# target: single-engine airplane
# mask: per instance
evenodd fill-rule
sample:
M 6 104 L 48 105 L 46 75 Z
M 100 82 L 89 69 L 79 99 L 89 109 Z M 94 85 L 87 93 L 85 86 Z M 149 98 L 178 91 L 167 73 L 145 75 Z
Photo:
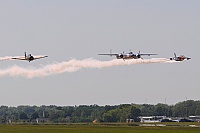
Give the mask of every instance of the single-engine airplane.
M 181 61 L 182 61 L 186 59 L 188 60 L 192 58 L 189 57 L 185 57 L 184 55 L 181 55 L 177 57 L 176 54 L 177 53 L 174 53 L 174 57 L 170 58 L 170 60 Z
M 112 54 L 110 50 L 110 54 L 97 54 L 100 55 L 105 55 L 116 56 L 117 59 L 124 59 L 122 60 L 129 59 L 139 59 L 139 58 L 143 59 L 140 57 L 145 55 L 147 56 L 154 55 L 158 55 L 156 54 L 141 54 L 139 50 L 138 54 L 134 54 L 133 52 L 126 53 L 122 52 L 124 53 L 117 53 L 119 54 L 116 53 Z
M 20 56 L 22 57 L 14 57 L 10 59 L 24 60 L 30 61 L 29 62 L 34 60 L 44 58 L 49 56 L 44 55 L 46 56 L 33 56 L 30 54 L 26 55 L 26 51 L 25 54 L 25 56 L 24 57 Z

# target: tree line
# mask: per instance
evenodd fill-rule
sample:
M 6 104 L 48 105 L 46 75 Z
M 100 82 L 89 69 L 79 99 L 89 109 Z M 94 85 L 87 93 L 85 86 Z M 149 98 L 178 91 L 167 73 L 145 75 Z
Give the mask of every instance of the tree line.
M 193 115 L 196 116 L 200 116 L 200 101 L 188 100 L 187 101 L 179 102 L 174 105 L 170 105 L 159 103 L 155 105 L 147 104 L 124 104 L 116 105 L 110 106 L 112 105 L 99 106 L 95 104 L 93 105 L 66 106 L 58 106 L 52 105 L 48 106 L 42 105 L 44 106 L 20 106 L 16 107 L 0 106 L 0 123 L 16 122 L 35 123 L 39 120 L 42 122 L 55 123 L 72 123 L 91 122 L 95 120 L 102 122 L 124 122 L 128 119 L 134 119 L 134 121 L 139 121 L 138 116 L 156 116 L 179 117 L 185 117 Z

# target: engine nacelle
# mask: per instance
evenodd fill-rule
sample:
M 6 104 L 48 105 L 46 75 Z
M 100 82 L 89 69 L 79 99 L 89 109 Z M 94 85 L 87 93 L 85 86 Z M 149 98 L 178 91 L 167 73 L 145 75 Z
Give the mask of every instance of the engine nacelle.
M 138 54 L 137 57 L 140 58 L 141 58 L 141 55 Z
M 117 57 L 117 59 L 123 59 L 123 54 L 119 54 L 115 57 Z
M 119 57 L 122 58 L 123 58 L 123 54 L 119 54 Z

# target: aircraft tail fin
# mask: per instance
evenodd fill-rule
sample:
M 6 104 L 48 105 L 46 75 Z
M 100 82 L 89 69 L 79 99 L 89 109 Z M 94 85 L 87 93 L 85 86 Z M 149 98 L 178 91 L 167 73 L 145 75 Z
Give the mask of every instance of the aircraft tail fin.
M 26 51 L 25 54 L 25 60 L 27 56 L 26 55 Z
M 176 53 L 174 53 L 174 57 L 176 58 Z

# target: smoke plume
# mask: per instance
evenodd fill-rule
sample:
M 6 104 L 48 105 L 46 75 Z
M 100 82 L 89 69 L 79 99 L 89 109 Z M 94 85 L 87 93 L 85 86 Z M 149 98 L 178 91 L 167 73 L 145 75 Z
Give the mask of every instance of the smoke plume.
M 15 77 L 20 77 L 30 78 L 39 77 L 43 77 L 51 75 L 60 74 L 68 72 L 75 72 L 83 68 L 103 68 L 117 66 L 121 66 L 138 64 L 142 64 L 159 63 L 172 63 L 175 61 L 170 61 L 169 59 L 163 58 L 153 58 L 151 59 L 136 59 L 126 60 L 116 59 L 108 61 L 102 61 L 91 59 L 78 60 L 74 59 L 67 61 L 59 63 L 55 63 L 46 65 L 39 68 L 33 68 L 27 67 L 29 68 L 22 67 L 15 65 L 11 67 L 4 69 L 0 69 L 0 77 L 8 76 Z M 5 58 L 3 59 L 8 59 L 9 57 Z
M 8 56 L 4 57 L 0 57 L 0 61 L 7 60 L 11 60 L 12 57 Z

